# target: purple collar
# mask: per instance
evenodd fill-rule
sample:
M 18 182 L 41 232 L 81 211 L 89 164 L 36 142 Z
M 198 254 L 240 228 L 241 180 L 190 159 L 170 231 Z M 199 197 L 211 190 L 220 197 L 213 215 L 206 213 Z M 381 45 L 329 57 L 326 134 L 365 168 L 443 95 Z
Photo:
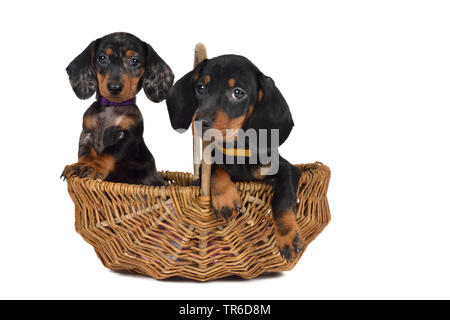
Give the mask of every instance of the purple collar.
M 136 104 L 136 97 L 134 97 L 128 100 L 121 102 L 113 102 L 108 100 L 102 96 L 101 95 L 97 95 L 97 99 L 98 103 L 102 106 L 123 106 L 132 105 Z

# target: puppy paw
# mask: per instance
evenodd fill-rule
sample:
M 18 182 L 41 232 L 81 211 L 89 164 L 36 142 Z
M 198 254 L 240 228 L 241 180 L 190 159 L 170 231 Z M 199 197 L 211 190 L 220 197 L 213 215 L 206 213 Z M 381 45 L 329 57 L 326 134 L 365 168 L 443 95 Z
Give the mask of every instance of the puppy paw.
M 106 178 L 107 174 L 106 170 L 94 162 L 93 163 L 89 163 L 84 165 L 81 169 L 79 175 L 82 178 L 87 178 L 104 180 Z
M 295 259 L 304 249 L 304 243 L 300 237 L 299 233 L 297 231 L 293 231 L 286 235 L 281 235 L 277 234 L 276 242 L 282 256 L 289 261 Z
M 64 180 L 68 178 L 73 176 L 77 176 L 81 178 L 87 178 L 104 180 L 106 178 L 107 174 L 106 170 L 100 166 L 94 163 L 90 163 L 86 164 L 82 163 L 76 163 L 71 165 L 66 166 L 61 175 L 64 179 Z
M 219 214 L 224 218 L 226 222 L 232 221 L 239 213 L 242 207 L 242 201 L 239 195 L 238 190 L 234 183 L 230 183 L 226 188 L 222 190 L 218 193 L 212 194 L 212 205 L 217 219 Z
M 84 165 L 85 164 L 79 163 L 73 163 L 75 164 L 67 165 L 66 165 L 60 177 L 61 179 L 62 177 L 64 181 L 65 180 L 73 176 L 77 176 L 79 175 L 81 170 Z
M 280 218 L 276 219 L 275 227 L 276 243 L 279 249 L 282 256 L 289 261 L 294 260 L 304 249 L 305 245 L 300 235 L 298 226 L 296 222 L 295 216 L 292 211 L 286 213 Z

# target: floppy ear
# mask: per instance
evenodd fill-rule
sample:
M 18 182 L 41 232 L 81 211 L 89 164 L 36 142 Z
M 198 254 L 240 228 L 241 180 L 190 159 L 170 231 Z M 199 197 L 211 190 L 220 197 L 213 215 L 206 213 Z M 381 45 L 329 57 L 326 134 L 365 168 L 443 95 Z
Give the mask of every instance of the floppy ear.
M 271 78 L 259 73 L 258 78 L 259 86 L 258 97 L 258 101 L 252 113 L 245 124 L 246 129 L 252 128 L 256 130 L 261 129 L 279 129 L 279 145 L 282 145 L 289 135 L 294 125 L 292 117 L 287 103 Z
M 169 90 L 173 84 L 174 76 L 171 69 L 149 44 L 144 43 L 146 50 L 146 65 L 145 72 L 143 78 L 143 88 L 146 95 L 151 101 L 155 102 L 159 102 L 165 99 L 167 95 Z
M 197 102 L 194 91 L 194 81 L 193 77 L 194 71 L 191 71 L 178 80 L 170 90 L 166 102 L 171 123 L 173 129 L 180 129 L 187 130 L 191 124 L 193 115 L 197 107 Z
M 96 74 L 93 65 L 93 58 L 95 55 L 95 51 L 97 43 L 97 40 L 90 42 L 88 47 L 71 62 L 66 69 L 69 76 L 69 80 L 74 91 L 78 98 L 83 99 L 88 99 L 97 91 L 98 85 Z
M 199 43 L 195 46 L 194 55 L 194 69 L 178 80 L 170 90 L 166 102 L 172 127 L 176 130 L 182 130 L 183 132 L 188 129 L 191 124 L 195 112 L 198 107 L 197 99 L 196 99 L 194 91 L 194 75 L 198 75 L 205 64 L 207 60 L 207 54 L 205 46 L 201 43 Z
M 172 127 L 176 130 L 179 129 L 187 130 L 191 124 L 195 112 L 198 107 L 198 103 L 195 95 L 194 86 L 195 81 L 194 78 L 196 74 L 198 76 L 208 60 L 204 57 L 202 61 L 198 63 L 194 70 L 188 73 L 176 82 L 174 86 L 170 90 L 166 102 Z

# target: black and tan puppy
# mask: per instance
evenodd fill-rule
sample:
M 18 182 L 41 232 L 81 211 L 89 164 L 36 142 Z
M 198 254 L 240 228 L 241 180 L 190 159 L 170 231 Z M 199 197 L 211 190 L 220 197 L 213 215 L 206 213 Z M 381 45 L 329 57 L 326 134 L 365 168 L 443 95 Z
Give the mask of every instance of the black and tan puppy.
M 159 56 L 150 45 L 142 41 L 133 35 L 126 33 L 114 33 L 91 42 L 89 46 L 68 65 L 67 71 L 73 90 L 80 99 L 87 99 L 97 92 L 97 100 L 88 108 L 83 117 L 83 129 L 79 140 L 78 162 L 65 167 L 62 176 L 67 178 L 73 175 L 102 179 L 107 181 L 151 185 L 160 185 L 164 184 L 163 180 L 156 170 L 154 158 L 146 146 L 143 137 L 143 118 L 136 104 L 135 95 L 143 88 L 148 98 L 154 102 L 159 102 L 164 99 L 173 83 L 173 74 L 170 68 Z
M 234 55 L 225 55 L 200 62 L 193 70 L 177 81 L 170 91 L 166 101 L 173 129 L 187 129 L 193 120 L 203 121 L 204 129 L 214 128 L 222 134 L 222 143 L 230 140 L 230 136 L 225 137 L 226 130 L 232 133 L 241 129 L 245 131 L 249 129 L 259 130 L 261 129 L 278 130 L 279 143 L 274 146 L 269 135 L 265 142 L 246 142 L 246 148 L 257 152 L 257 162 L 240 164 L 236 161 L 232 164 L 212 164 L 211 190 L 212 204 L 216 213 L 221 215 L 227 220 L 236 216 L 241 206 L 241 199 L 234 183 L 236 181 L 260 180 L 270 184 L 273 188 L 272 208 L 276 233 L 276 240 L 282 254 L 288 259 L 294 259 L 304 246 L 300 236 L 294 213 L 298 185 L 301 174 L 300 170 L 281 157 L 276 157 L 279 165 L 276 173 L 265 174 L 263 169 L 267 167 L 267 161 L 264 165 L 261 156 L 265 153 L 278 155 L 278 147 L 286 140 L 294 125 L 288 105 L 272 79 L 260 72 L 258 68 L 245 57 Z

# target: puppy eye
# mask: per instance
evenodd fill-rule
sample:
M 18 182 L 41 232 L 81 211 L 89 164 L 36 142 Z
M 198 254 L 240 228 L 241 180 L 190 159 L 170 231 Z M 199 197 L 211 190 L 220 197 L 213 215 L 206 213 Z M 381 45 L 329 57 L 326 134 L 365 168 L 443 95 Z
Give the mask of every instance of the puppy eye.
M 200 83 L 201 84 L 197 84 L 196 87 L 196 92 L 201 95 L 202 94 L 205 92 L 206 88 L 206 86 L 204 84 Z
M 136 58 L 131 58 L 129 62 L 131 66 L 135 67 L 139 64 L 139 60 Z
M 104 55 L 102 54 L 98 56 L 98 62 L 101 64 L 106 64 L 107 62 L 107 57 Z
M 245 97 L 246 93 L 242 89 L 238 88 L 234 88 L 233 91 L 232 95 L 235 99 L 240 100 Z

